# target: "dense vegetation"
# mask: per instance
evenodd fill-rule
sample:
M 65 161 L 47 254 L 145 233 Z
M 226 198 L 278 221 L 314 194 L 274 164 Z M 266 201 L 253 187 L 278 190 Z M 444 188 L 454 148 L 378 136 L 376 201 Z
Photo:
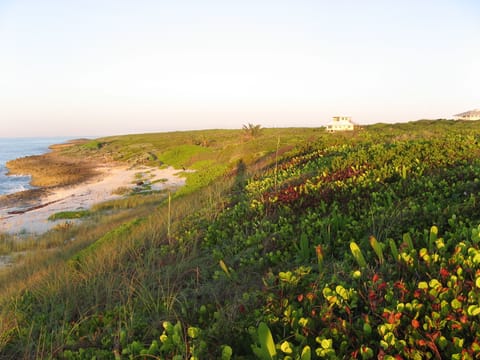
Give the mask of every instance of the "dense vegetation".
M 0 352 L 4 358 L 117 359 L 334 359 L 341 358 L 374 359 L 474 359 L 480 355 L 480 123 L 441 120 L 391 125 L 377 124 L 352 133 L 327 134 L 320 130 L 285 130 L 244 128 L 244 136 L 227 131 L 170 134 L 169 140 L 152 135 L 100 139 L 68 150 L 69 156 L 94 156 L 126 161 L 191 168 L 186 187 L 168 202 L 165 194 L 139 194 L 91 209 L 85 224 L 48 233 L 45 240 L 57 246 L 7 271 L 0 278 Z

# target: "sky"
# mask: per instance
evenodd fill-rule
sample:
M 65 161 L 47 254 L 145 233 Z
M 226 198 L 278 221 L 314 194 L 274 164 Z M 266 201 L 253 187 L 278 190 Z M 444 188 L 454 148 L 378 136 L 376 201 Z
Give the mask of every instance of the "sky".
M 0 0 L 0 137 L 45 136 L 95 136 L 134 133 L 215 128 L 239 128 L 248 123 L 269 127 L 316 127 L 326 125 L 334 115 L 347 115 L 357 124 L 400 122 L 422 119 L 452 118 L 454 114 L 480 107 L 480 1 L 474 0 L 206 0 L 198 1 L 172 0 Z

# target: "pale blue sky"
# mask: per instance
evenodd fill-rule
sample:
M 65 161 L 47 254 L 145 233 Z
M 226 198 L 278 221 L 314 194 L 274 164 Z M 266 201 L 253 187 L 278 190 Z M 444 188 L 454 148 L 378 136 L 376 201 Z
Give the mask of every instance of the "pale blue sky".
M 211 128 L 240 128 L 242 124 L 253 123 L 266 127 L 315 126 L 325 125 L 334 115 L 349 115 L 359 124 L 408 121 L 423 118 L 442 118 L 480 106 L 480 0 L 291 0 L 193 1 L 97 0 L 0 0 L 0 136 L 80 136 Z

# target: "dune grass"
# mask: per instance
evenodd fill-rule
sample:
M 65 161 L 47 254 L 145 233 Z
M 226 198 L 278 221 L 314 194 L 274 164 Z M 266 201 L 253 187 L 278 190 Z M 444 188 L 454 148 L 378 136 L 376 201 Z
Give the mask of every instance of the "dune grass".
M 87 210 L 78 210 L 76 211 L 65 211 L 56 213 L 49 216 L 48 220 L 53 221 L 65 219 L 80 219 L 90 215 L 90 212 Z
M 62 323 L 64 319 L 82 319 L 80 323 L 75 323 L 70 331 L 92 321 L 99 321 L 95 313 L 116 309 L 120 328 L 145 326 L 146 333 L 154 334 L 160 321 L 158 310 L 167 309 L 176 312 L 178 285 L 183 277 L 182 267 L 190 268 L 189 261 L 185 261 L 185 252 L 178 253 L 178 257 L 171 254 L 167 263 L 163 264 L 169 240 L 166 235 L 166 206 L 146 201 L 143 207 L 138 201 L 146 196 L 138 198 L 134 209 L 123 202 L 108 209 L 102 208 L 96 210 L 101 217 L 94 226 L 84 224 L 65 236 L 75 239 L 57 247 L 52 251 L 42 251 L 37 248 L 13 269 L 8 269 L 0 274 L 1 305 L 5 319 L 13 315 L 18 321 L 26 309 L 16 307 L 14 311 L 5 301 L 9 297 L 29 289 L 19 300 L 23 304 L 35 302 L 35 314 L 48 314 L 48 318 L 39 321 L 47 327 L 34 329 L 20 343 L 16 342 L 13 349 L 7 344 L 3 350 L 20 357 L 41 357 L 55 352 L 57 346 L 64 351 L 65 347 L 60 345 L 69 339 L 52 337 L 46 332 L 62 333 L 64 328 L 71 328 L 71 324 Z M 185 197 L 175 201 L 171 209 L 173 222 L 186 217 L 192 209 L 201 206 L 205 212 L 204 201 L 196 195 L 194 199 Z M 158 288 L 159 274 L 153 277 L 151 272 L 169 264 L 174 266 L 170 275 L 162 275 L 162 287 Z M 57 314 L 50 313 L 47 309 L 50 304 L 62 303 Z M 83 346 L 95 348 L 95 343 L 91 338 Z M 53 233 L 44 235 L 51 240 Z M 152 316 L 146 324 L 147 314 Z M 142 215 L 145 220 L 139 222 Z M 37 347 L 40 340 L 42 347 Z M 209 193 L 210 201 L 214 201 Z M 142 314 L 138 319 L 136 314 Z

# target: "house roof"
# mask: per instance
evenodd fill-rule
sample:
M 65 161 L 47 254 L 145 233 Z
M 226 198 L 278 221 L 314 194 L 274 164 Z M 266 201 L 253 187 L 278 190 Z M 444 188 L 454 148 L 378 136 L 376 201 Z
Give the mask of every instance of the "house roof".
M 339 125 L 337 124 L 353 125 L 353 123 L 349 120 L 345 120 L 341 119 L 343 120 L 333 120 L 329 123 L 332 124 Z
M 474 109 L 472 110 L 458 114 L 457 114 L 453 116 L 460 117 L 467 117 L 476 116 L 480 116 L 480 109 Z

